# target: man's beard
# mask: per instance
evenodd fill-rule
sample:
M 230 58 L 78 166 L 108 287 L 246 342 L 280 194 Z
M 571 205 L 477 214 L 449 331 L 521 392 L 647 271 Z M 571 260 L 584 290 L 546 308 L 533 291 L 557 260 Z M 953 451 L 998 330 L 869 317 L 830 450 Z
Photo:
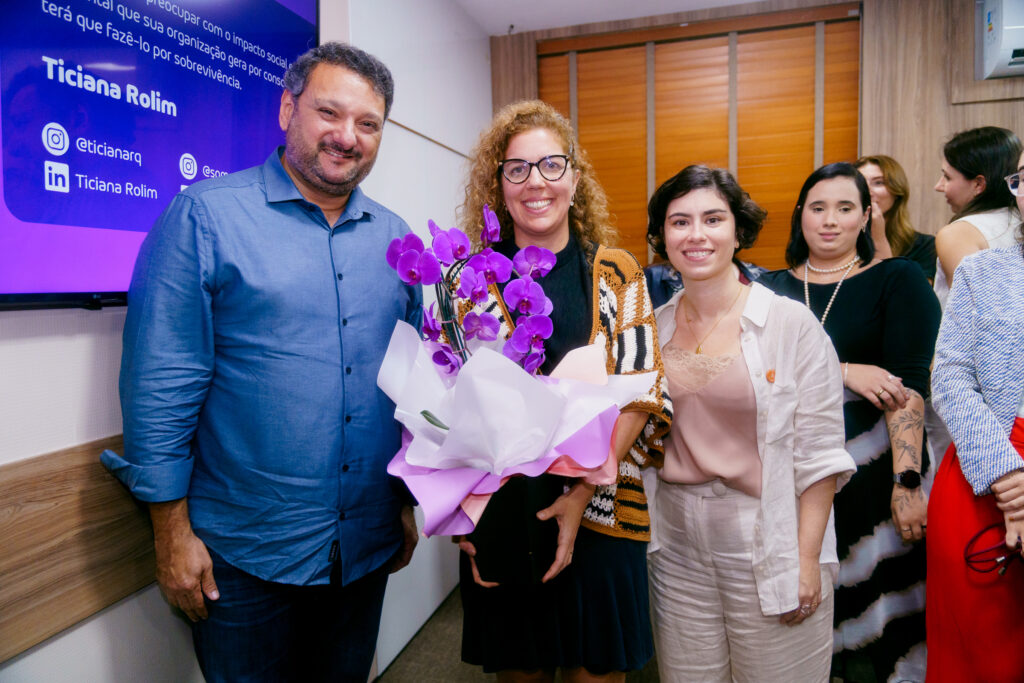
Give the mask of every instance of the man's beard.
M 362 154 L 356 151 L 348 152 L 338 146 L 318 143 L 314 151 L 308 152 L 299 148 L 292 153 L 294 146 L 286 145 L 285 154 L 294 171 L 299 174 L 306 183 L 327 195 L 340 197 L 349 195 L 362 181 L 372 168 L 374 159 L 366 162 Z M 326 149 L 331 149 L 338 152 L 351 154 L 350 159 L 354 164 L 350 171 L 339 180 L 329 179 L 326 175 L 320 159 L 320 152 Z

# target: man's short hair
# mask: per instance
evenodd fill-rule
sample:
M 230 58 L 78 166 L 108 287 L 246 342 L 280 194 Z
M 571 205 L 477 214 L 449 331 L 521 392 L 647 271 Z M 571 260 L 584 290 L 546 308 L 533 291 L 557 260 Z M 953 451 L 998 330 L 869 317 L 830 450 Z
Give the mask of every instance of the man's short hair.
M 385 99 L 385 120 L 393 103 L 394 83 L 390 70 L 376 57 L 360 49 L 345 43 L 334 41 L 325 43 L 304 53 L 287 69 L 283 81 L 286 89 L 296 98 L 304 91 L 310 74 L 316 65 L 324 63 L 342 67 L 354 72 L 368 81 L 375 92 Z

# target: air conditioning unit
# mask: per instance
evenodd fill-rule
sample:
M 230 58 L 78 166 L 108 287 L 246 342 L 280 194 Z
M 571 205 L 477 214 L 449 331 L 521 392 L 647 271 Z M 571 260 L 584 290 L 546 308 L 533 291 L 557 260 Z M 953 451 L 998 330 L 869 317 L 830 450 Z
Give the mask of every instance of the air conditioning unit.
M 1024 75 L 1024 0 L 976 0 L 976 79 L 1000 78 Z

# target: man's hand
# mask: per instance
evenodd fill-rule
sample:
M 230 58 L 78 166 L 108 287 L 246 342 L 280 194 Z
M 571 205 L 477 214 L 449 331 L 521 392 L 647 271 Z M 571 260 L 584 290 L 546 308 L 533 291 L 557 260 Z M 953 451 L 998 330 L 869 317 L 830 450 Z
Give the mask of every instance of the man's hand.
M 149 508 L 154 530 L 154 540 L 156 559 L 156 578 L 165 597 L 171 605 L 180 609 L 194 622 L 208 617 L 204 597 L 215 601 L 220 597 L 213 575 L 211 558 L 205 544 L 191 531 L 186 498 L 175 501 L 150 504 Z
M 393 562 L 389 570 L 392 573 L 396 572 L 407 566 L 410 562 L 415 548 L 418 542 L 419 535 L 413 507 L 410 505 L 403 505 L 400 515 L 403 533 L 403 538 L 402 545 Z

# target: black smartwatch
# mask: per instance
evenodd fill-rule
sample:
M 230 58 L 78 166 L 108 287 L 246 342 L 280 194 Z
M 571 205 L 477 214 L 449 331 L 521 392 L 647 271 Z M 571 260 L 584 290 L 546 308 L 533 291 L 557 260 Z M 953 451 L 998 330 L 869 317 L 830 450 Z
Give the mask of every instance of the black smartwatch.
M 893 481 L 904 488 L 913 490 L 921 486 L 921 476 L 919 472 L 912 470 L 904 470 L 893 475 Z

